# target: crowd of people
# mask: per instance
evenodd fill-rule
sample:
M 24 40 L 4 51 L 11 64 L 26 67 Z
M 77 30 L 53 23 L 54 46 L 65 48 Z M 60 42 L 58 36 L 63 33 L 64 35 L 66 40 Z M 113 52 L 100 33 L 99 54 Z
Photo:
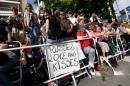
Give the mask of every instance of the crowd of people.
M 0 24 L 0 49 L 7 49 L 9 44 L 13 41 L 19 41 L 22 45 L 20 46 L 37 45 L 43 43 L 50 44 L 76 39 L 81 39 L 78 42 L 79 42 L 84 53 L 88 59 L 90 61 L 87 61 L 91 64 L 92 70 L 94 67 L 93 63 L 94 64 L 96 56 L 95 52 L 94 43 L 92 39 L 93 37 L 96 41 L 96 45 L 99 46 L 97 49 L 98 52 L 101 56 L 106 57 L 110 54 L 114 55 L 116 53 L 113 53 L 110 44 L 112 44 L 116 46 L 116 39 L 117 35 L 121 35 L 121 37 L 125 40 L 127 44 L 130 42 L 130 27 L 125 23 L 121 23 L 117 21 L 115 20 L 117 19 L 112 19 L 112 22 L 108 22 L 108 19 L 104 19 L 99 17 L 96 13 L 92 13 L 90 19 L 88 19 L 81 13 L 75 14 L 71 12 L 65 13 L 64 11 L 55 9 L 51 10 L 48 10 L 42 7 L 39 7 L 39 9 L 37 13 L 34 12 L 31 4 L 27 4 L 27 5 L 23 14 L 18 14 L 18 10 L 16 7 L 12 7 L 12 9 L 13 15 L 8 17 L 5 21 L 1 17 Z M 0 52 L 0 85 L 3 86 L 10 86 L 5 75 L 3 74 L 15 66 L 18 62 L 17 58 L 13 58 L 17 56 L 13 52 L 9 51 L 6 51 L 4 52 Z M 31 48 L 33 49 L 27 48 L 29 49 L 21 49 L 20 51 L 21 55 L 26 53 L 29 59 L 33 58 L 33 53 L 31 53 L 39 50 L 39 48 Z M 27 64 L 26 59 L 23 55 L 20 59 L 22 65 L 26 65 Z M 41 36 L 42 38 L 44 35 L 45 41 L 41 40 Z M 9 56 L 9 59 L 1 58 L 6 56 L 8 58 Z M 85 40 L 81 40 L 84 38 L 89 38 Z M 114 42 L 112 42 L 112 39 L 114 39 Z

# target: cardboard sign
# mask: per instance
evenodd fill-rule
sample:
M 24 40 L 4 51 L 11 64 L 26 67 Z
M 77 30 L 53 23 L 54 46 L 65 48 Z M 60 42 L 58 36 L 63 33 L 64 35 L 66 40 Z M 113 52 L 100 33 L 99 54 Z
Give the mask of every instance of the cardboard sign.
M 78 56 L 76 45 L 76 43 L 74 42 L 70 43 L 68 43 L 53 45 L 47 46 L 46 51 L 47 49 L 47 58 L 49 70 L 51 76 L 49 77 L 53 78 L 60 75 L 70 72 L 75 71 L 80 69 L 79 61 Z
M 82 60 L 86 58 L 85 54 L 83 53 L 83 49 L 82 51 L 79 41 L 78 43 L 77 41 L 76 46 L 79 58 L 79 60 Z

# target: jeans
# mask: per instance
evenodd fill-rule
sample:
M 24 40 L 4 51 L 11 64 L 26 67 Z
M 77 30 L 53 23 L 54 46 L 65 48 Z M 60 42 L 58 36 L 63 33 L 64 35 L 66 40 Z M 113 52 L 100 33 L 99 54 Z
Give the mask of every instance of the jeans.
M 98 42 L 101 48 L 103 53 L 109 52 L 109 47 L 107 43 L 103 42 Z
M 95 49 L 94 49 L 90 47 L 84 47 L 83 49 L 83 53 L 84 51 L 85 55 L 88 54 L 89 62 L 89 64 L 93 69 L 94 65 L 93 65 L 95 61 Z
M 17 59 L 13 58 L 11 58 L 11 59 L 8 63 L 1 65 L 0 66 L 0 86 L 10 86 L 10 83 L 8 79 L 5 74 L 6 73 L 7 73 L 16 66 L 19 62 Z
M 39 32 L 39 28 L 36 26 L 35 26 L 30 30 L 30 34 L 31 38 L 30 36 L 31 41 L 31 45 L 38 45 L 39 43 L 38 42 Z
M 0 74 L 0 86 L 11 86 L 9 82 L 7 77 L 3 74 Z

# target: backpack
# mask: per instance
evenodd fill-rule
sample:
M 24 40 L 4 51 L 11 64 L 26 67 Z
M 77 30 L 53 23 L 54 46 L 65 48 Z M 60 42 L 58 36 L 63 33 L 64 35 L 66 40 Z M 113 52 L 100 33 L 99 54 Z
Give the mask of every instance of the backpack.
M 114 72 L 112 68 L 112 67 L 109 66 L 104 63 L 99 65 L 98 64 L 98 69 L 102 76 L 106 77 L 110 77 L 114 76 Z
M 53 17 L 49 19 L 50 27 L 50 31 L 48 32 L 48 36 L 54 38 L 59 38 L 60 37 L 62 33 L 61 29 L 60 20 L 56 19 L 58 18 Z

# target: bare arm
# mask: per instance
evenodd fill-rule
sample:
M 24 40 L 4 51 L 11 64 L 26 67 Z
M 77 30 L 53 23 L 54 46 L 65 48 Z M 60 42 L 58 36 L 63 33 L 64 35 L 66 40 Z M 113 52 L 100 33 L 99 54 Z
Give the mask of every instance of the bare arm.
M 68 33 L 71 33 L 73 28 L 73 24 L 71 22 L 70 24 L 70 29 L 67 30 Z
M 70 23 L 71 28 L 69 29 L 73 29 L 73 25 L 74 24 Z
M 89 38 L 92 38 L 92 34 L 86 29 L 87 35 L 88 33 Z
M 46 33 L 48 34 L 50 26 L 49 21 L 49 19 L 46 19 L 45 25 L 46 27 Z
M 9 46 L 7 44 L 0 44 L 0 49 L 5 49 Z
M 84 38 L 84 36 L 79 35 L 78 34 L 77 39 L 79 39 L 79 40 Z
M 6 30 L 8 34 L 7 35 L 8 39 L 7 42 L 11 42 L 12 41 L 11 37 L 12 39 L 11 32 L 10 30 Z

